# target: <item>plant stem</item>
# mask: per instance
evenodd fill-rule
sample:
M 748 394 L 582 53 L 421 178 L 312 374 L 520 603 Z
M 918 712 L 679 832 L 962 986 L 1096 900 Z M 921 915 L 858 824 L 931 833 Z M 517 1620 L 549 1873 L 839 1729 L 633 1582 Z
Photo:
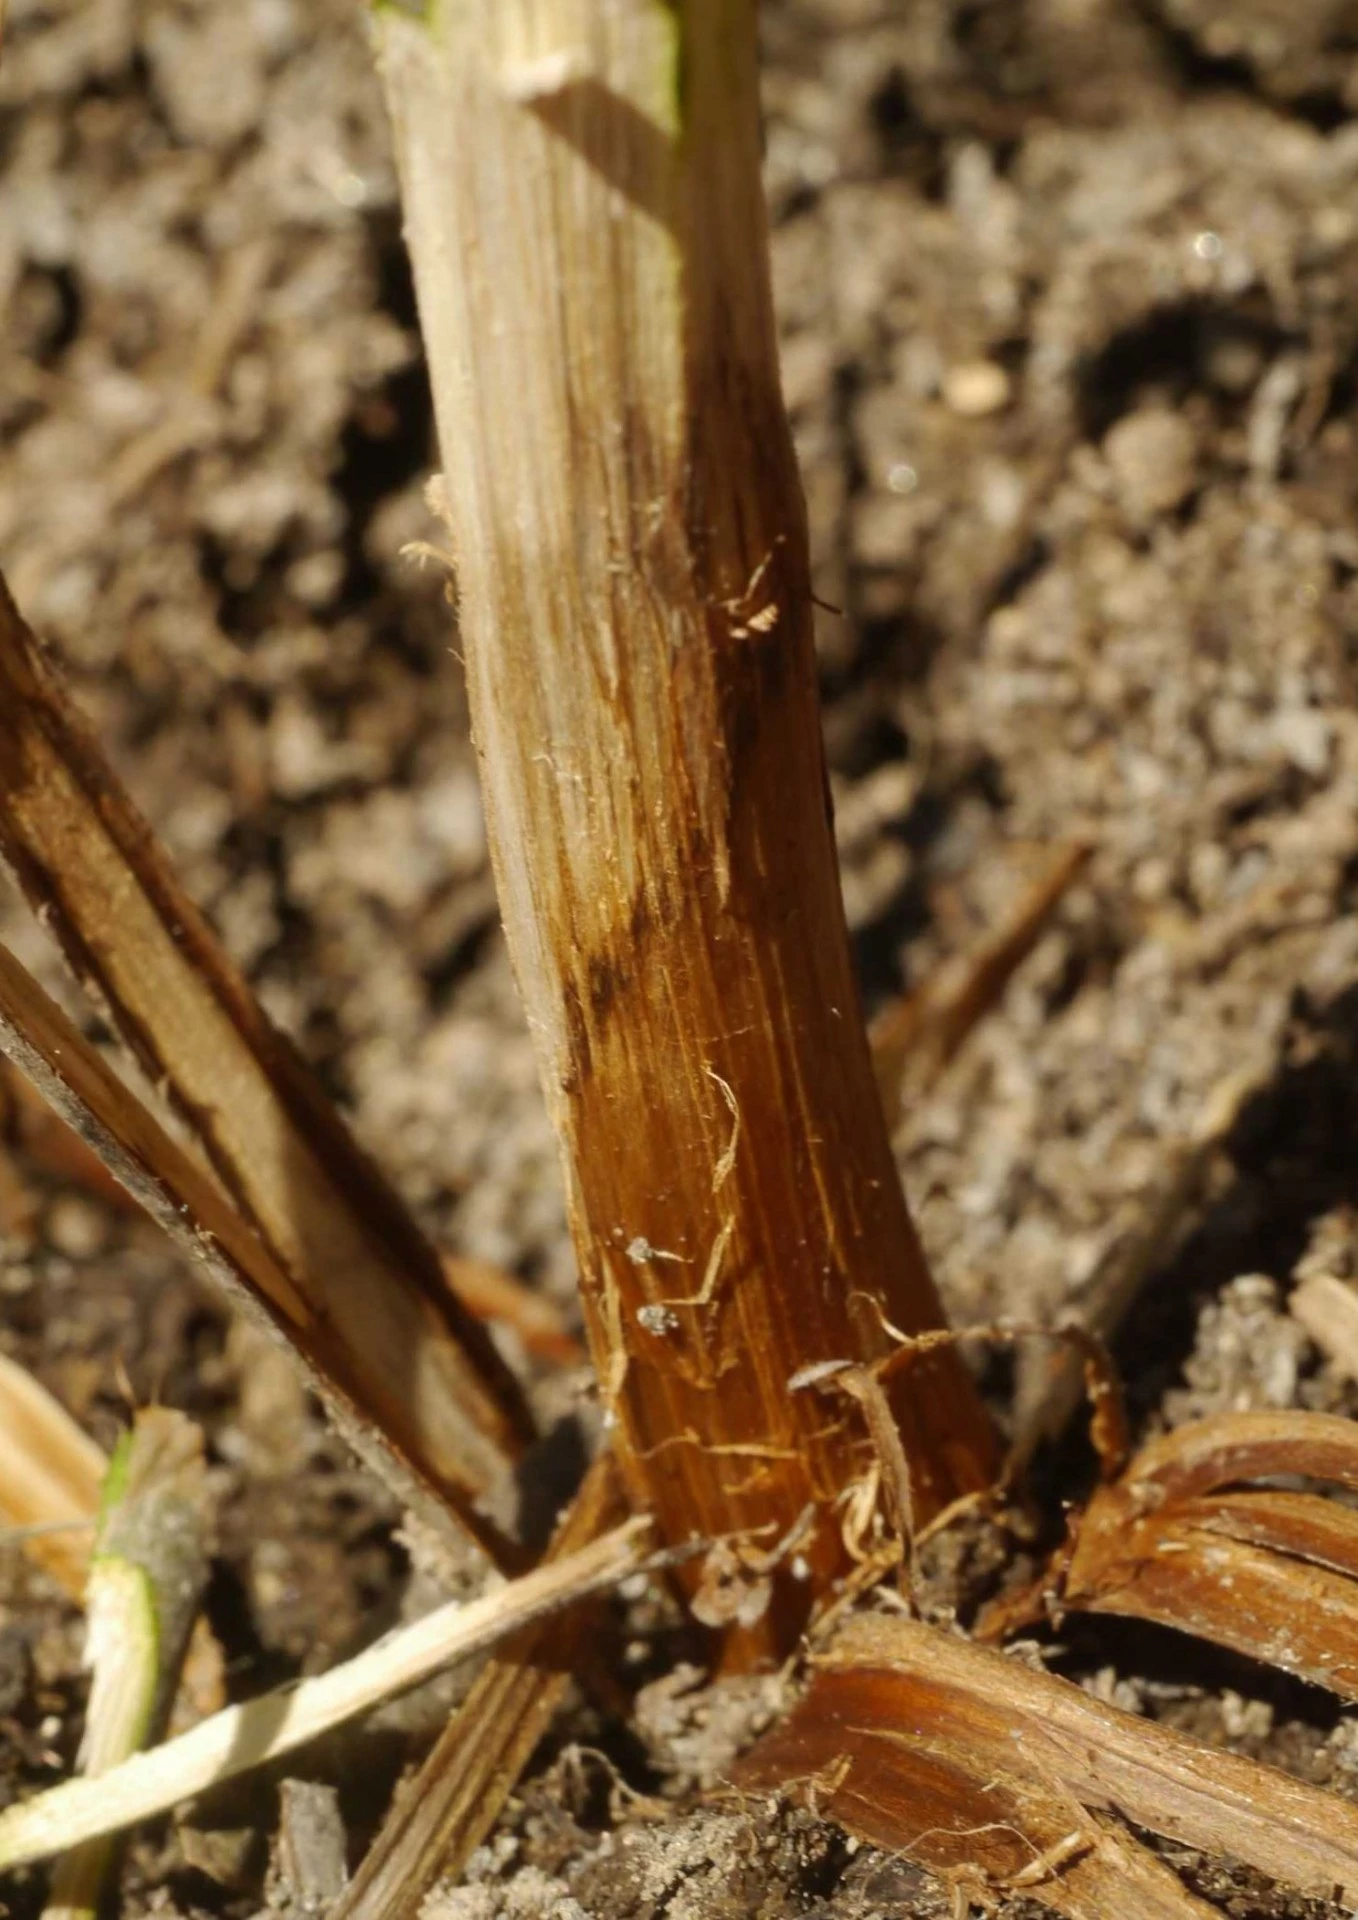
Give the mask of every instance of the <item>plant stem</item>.
M 87 1592 L 87 1658 L 93 1674 L 79 1765 L 88 1779 L 104 1775 L 156 1737 L 168 1714 L 208 1570 L 208 1492 L 201 1434 L 188 1418 L 170 1409 L 154 1408 L 142 1411 L 114 1453 L 105 1478 L 98 1535 Z M 101 1836 L 65 1851 L 54 1872 L 43 1920 L 93 1920 L 117 1852 L 112 1836 Z
M 819 727 L 805 515 L 779 388 L 762 199 L 753 0 L 448 0 L 420 19 L 390 6 L 375 14 L 444 460 L 471 705 L 503 916 L 563 1154 L 590 1339 L 632 1496 L 655 1509 L 666 1539 L 751 1528 L 770 1546 L 809 1514 L 800 1586 L 783 1571 L 770 1624 L 783 1644 L 845 1560 L 834 1503 L 870 1462 L 858 1411 L 787 1391 L 790 1376 L 817 1359 L 870 1360 L 885 1349 L 882 1314 L 909 1333 L 938 1323 L 941 1311 L 903 1201 L 876 1094 L 843 921 Z M 894 1398 L 922 1519 L 990 1474 L 993 1441 L 968 1378 L 950 1353 L 923 1360 Z

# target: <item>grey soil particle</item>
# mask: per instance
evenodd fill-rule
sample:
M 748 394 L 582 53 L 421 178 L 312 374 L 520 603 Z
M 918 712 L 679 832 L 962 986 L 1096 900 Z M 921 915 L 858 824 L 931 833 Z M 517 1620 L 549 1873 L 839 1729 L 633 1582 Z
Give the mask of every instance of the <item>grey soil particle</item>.
M 635 1729 L 648 1750 L 649 1761 L 666 1782 L 667 1791 L 680 1794 L 715 1790 L 727 1777 L 735 1760 L 790 1704 L 788 1681 L 778 1673 L 734 1676 L 706 1687 L 702 1670 L 682 1662 L 671 1671 L 641 1689 L 635 1701 Z
M 1199 1317 L 1196 1344 L 1183 1369 L 1187 1389 L 1166 1395 L 1163 1412 L 1172 1425 L 1211 1414 L 1290 1407 L 1298 1403 L 1300 1375 L 1315 1351 L 1305 1331 L 1279 1307 L 1279 1286 L 1266 1275 L 1241 1275 L 1205 1305 Z
M 1103 448 L 1119 501 L 1133 526 L 1142 527 L 1180 507 L 1194 488 L 1197 472 L 1197 437 L 1187 417 L 1164 408 L 1151 407 L 1124 417 L 1108 432 Z

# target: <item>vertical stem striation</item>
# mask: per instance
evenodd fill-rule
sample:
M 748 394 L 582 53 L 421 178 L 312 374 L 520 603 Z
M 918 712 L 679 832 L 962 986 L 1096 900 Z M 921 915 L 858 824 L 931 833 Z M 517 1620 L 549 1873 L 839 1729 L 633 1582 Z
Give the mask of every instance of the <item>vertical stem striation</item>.
M 908 1217 L 874 1088 L 841 909 L 819 726 L 804 509 L 779 387 L 762 194 L 753 0 L 440 0 L 422 21 L 390 6 L 375 15 L 440 434 L 472 709 L 503 916 L 564 1158 L 590 1337 L 628 1482 L 671 1539 L 750 1527 L 766 1548 L 798 1527 L 812 1592 L 844 1564 L 835 1502 L 872 1458 L 860 1417 L 845 1401 L 788 1390 L 792 1375 L 816 1360 L 871 1360 L 887 1346 L 881 1315 L 908 1332 L 939 1323 L 940 1308 Z M 950 1352 L 923 1357 L 894 1397 L 922 1518 L 989 1474 L 992 1438 L 969 1381 Z M 774 1636 L 795 1630 L 807 1601 L 783 1575 Z

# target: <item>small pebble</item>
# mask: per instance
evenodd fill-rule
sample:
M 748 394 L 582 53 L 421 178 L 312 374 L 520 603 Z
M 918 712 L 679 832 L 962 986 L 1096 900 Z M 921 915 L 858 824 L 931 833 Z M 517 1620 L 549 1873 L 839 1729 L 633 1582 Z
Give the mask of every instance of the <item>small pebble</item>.
M 79 1195 L 67 1194 L 55 1199 L 47 1212 L 45 1224 L 46 1237 L 50 1246 L 65 1257 L 75 1261 L 89 1260 L 100 1254 L 107 1244 L 108 1226 L 106 1215 L 97 1205 Z
M 941 389 L 944 401 L 952 412 L 966 418 L 979 418 L 998 412 L 1010 402 L 1012 386 L 1010 376 L 1004 368 L 993 362 L 977 361 L 959 364 L 946 370 L 942 377 Z

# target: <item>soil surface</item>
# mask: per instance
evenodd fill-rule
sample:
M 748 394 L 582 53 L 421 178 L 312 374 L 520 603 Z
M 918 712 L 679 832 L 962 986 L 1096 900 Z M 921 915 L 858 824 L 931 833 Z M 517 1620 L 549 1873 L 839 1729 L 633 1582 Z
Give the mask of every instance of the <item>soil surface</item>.
M 1287 1310 L 1298 1275 L 1358 1273 L 1358 11 L 1346 0 L 765 0 L 767 168 L 786 385 L 811 505 L 829 744 L 850 914 L 869 1011 L 975 952 L 1073 839 L 1095 851 L 1003 1001 L 931 1094 L 899 1114 L 899 1164 L 956 1320 L 1050 1318 L 1131 1262 L 1146 1278 L 1117 1345 L 1141 1433 L 1211 1410 L 1292 1405 L 1358 1413 L 1358 1388 Z M 575 1315 L 555 1156 L 499 934 L 445 581 L 401 552 L 435 535 L 421 492 L 436 459 L 383 113 L 353 0 L 9 0 L 0 86 L 0 561 L 27 616 L 57 647 L 110 753 L 222 936 L 442 1245 L 510 1266 Z M 397 1514 L 327 1433 L 293 1381 L 138 1221 L 11 1145 L 1 1165 L 0 1341 L 107 1444 L 133 1405 L 159 1398 L 204 1423 L 220 1502 L 220 1559 L 209 1602 L 236 1696 L 333 1662 L 415 1602 Z M 769 1710 L 763 1697 L 700 1690 L 653 1696 L 645 1753 L 575 1710 L 437 1920 L 851 1920 L 948 1912 L 947 1891 L 812 1820 L 730 1807 L 645 1819 L 627 1790 L 683 1801 Z M 1126 1705 L 1358 1793 L 1358 1739 L 1321 1696 L 1172 1637 L 1102 1625 L 1069 1633 L 1064 1668 Z M 268 1856 L 279 1783 L 253 1781 L 136 1840 L 124 1872 L 123 1913 L 231 1917 L 303 1907 Z M 69 1767 L 81 1733 L 80 1615 L 0 1541 L 0 1783 L 25 1792 Z M 355 1855 L 421 1737 L 406 1715 L 352 1732 L 292 1772 L 336 1784 Z M 1175 1854 L 1192 1885 L 1234 1915 L 1322 1913 L 1241 1875 Z M 45 934 L 5 889 L 0 936 L 75 1008 Z M 985 1379 L 1004 1418 L 1016 1370 L 996 1357 Z M 4 1890 L 14 1915 L 41 1910 L 34 1875 Z

